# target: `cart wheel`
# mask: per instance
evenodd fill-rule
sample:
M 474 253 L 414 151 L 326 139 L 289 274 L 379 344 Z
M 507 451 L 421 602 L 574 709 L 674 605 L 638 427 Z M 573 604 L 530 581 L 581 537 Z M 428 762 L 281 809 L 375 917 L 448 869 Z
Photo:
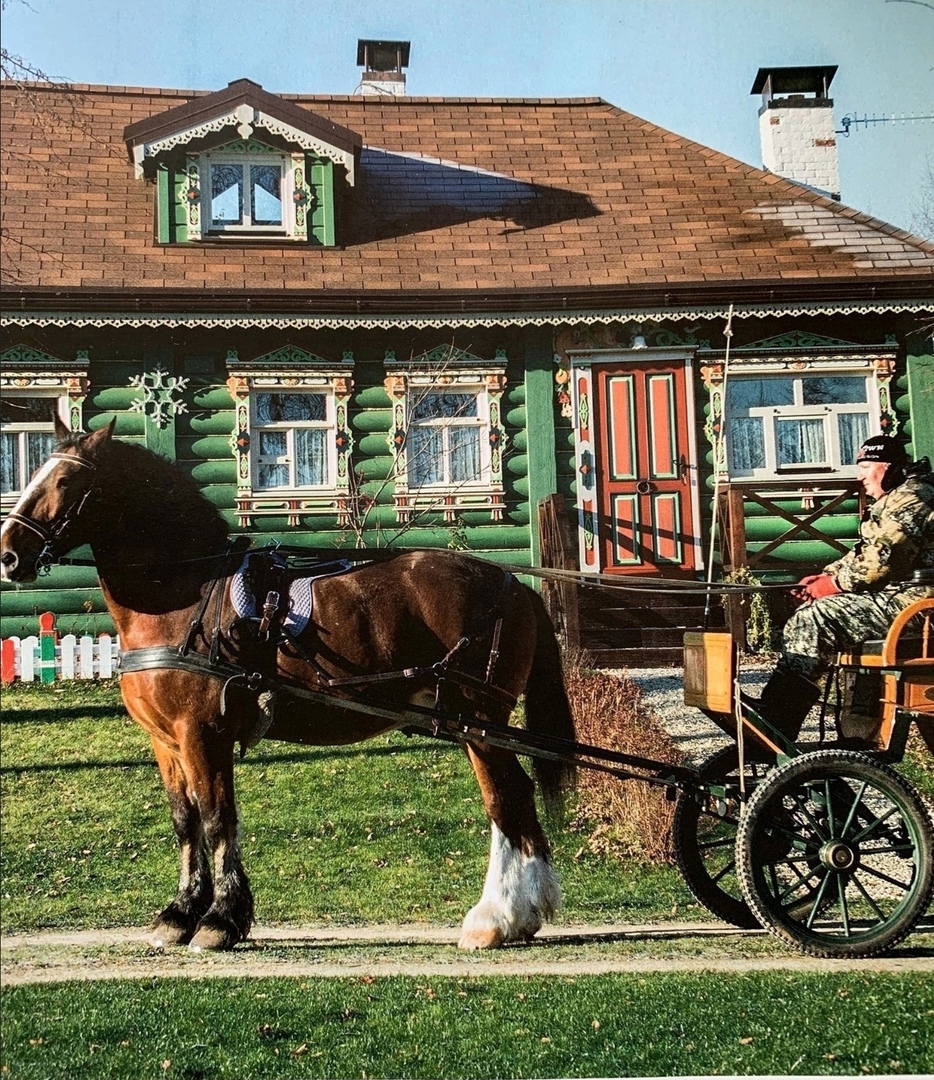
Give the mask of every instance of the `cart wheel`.
M 750 797 L 738 829 L 736 855 L 740 880 L 748 904 L 766 929 L 806 954 L 821 957 L 866 957 L 886 951 L 907 936 L 925 911 L 934 890 L 934 826 L 916 790 L 894 770 L 864 754 L 845 750 L 825 750 L 804 754 L 773 770 Z
M 739 805 L 734 802 L 717 806 L 689 791 L 682 791 L 677 800 L 673 823 L 673 841 L 676 861 L 684 879 L 696 899 L 713 914 L 728 923 L 744 929 L 759 928 L 760 924 L 744 898 L 735 867 L 735 844 L 739 818 Z M 718 783 L 738 776 L 738 751 L 735 745 L 722 748 L 703 761 L 698 768 L 698 779 L 704 782 Z M 763 765 L 747 765 L 747 772 L 757 784 L 766 770 Z

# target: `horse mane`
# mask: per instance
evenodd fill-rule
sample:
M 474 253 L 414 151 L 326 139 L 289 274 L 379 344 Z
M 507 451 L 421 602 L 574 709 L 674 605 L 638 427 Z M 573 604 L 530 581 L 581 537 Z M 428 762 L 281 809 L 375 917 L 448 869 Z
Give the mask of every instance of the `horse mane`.
M 144 549 L 157 549 L 165 560 L 222 553 L 228 534 L 228 526 L 216 508 L 206 499 L 195 480 L 176 465 L 142 446 L 112 438 L 100 458 L 100 481 L 108 507 L 115 508 L 113 539 Z M 80 438 L 68 437 L 62 445 L 80 447 Z

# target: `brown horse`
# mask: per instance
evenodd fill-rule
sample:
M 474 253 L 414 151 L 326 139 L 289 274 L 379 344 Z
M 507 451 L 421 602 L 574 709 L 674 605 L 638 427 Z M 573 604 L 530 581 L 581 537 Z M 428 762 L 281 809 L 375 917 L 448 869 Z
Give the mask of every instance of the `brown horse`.
M 125 652 L 188 644 L 203 665 L 213 645 L 217 662 L 242 665 L 245 646 L 229 597 L 231 576 L 247 543 L 231 553 L 225 523 L 187 475 L 145 449 L 112 438 L 113 424 L 86 436 L 58 431 L 59 448 L 34 476 L 0 530 L 0 574 L 9 582 L 28 582 L 73 547 L 90 544 L 106 601 Z M 329 681 L 428 667 L 457 654 L 453 665 L 466 678 L 447 687 L 444 707 L 505 724 L 513 701 L 525 693 L 528 730 L 572 740 L 573 730 L 554 632 L 537 594 L 493 565 L 446 551 L 415 551 L 381 559 L 314 582 L 312 620 L 294 644 L 272 645 L 273 680 L 326 693 Z M 181 855 L 178 893 L 156 919 L 154 941 L 162 945 L 188 943 L 193 949 L 227 949 L 246 939 L 253 921 L 253 899 L 239 850 L 233 767 L 235 746 L 255 733 L 257 697 L 249 692 L 225 693 L 225 682 L 208 672 L 159 666 L 122 674 L 122 696 L 129 714 L 149 733 L 168 797 Z M 537 817 L 533 784 L 511 751 L 473 740 L 466 747 L 492 825 L 491 857 L 481 898 L 465 917 L 459 945 L 470 950 L 531 938 L 556 908 L 560 894 L 548 843 Z M 341 694 L 362 696 L 358 688 L 333 691 L 333 705 L 278 692 L 269 737 L 315 745 L 352 744 L 398 726 L 389 714 L 373 715 L 340 707 Z M 378 701 L 391 706 L 435 702 L 435 680 L 418 677 L 378 683 Z M 562 764 L 541 760 L 534 769 L 545 797 L 556 796 L 565 778 Z M 482 688 L 484 672 L 496 666 L 490 693 Z

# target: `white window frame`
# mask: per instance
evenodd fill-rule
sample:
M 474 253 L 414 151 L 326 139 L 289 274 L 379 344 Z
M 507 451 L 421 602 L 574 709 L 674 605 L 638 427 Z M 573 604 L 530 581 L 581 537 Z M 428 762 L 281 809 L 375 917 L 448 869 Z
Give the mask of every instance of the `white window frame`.
M 208 151 L 199 155 L 201 203 L 201 235 L 205 237 L 215 236 L 293 236 L 295 232 L 294 197 L 294 162 L 291 155 L 284 153 L 259 153 L 223 151 L 214 152 Z M 280 197 L 282 208 L 282 221 L 280 225 L 254 225 L 252 220 L 228 225 L 217 225 L 213 223 L 212 208 L 212 165 L 241 165 L 244 169 L 244 220 L 250 216 L 247 211 L 252 209 L 249 198 L 251 187 L 248 181 L 248 171 L 252 166 L 278 164 L 281 170 L 281 182 Z
M 732 366 L 727 378 L 724 406 L 724 422 L 727 434 L 725 447 L 729 479 L 734 481 L 815 478 L 831 476 L 856 477 L 856 462 L 842 462 L 838 418 L 842 414 L 862 413 L 868 415 L 868 435 L 880 432 L 880 401 L 877 374 L 872 364 L 865 363 L 810 363 L 792 368 L 784 364 L 739 364 Z M 825 461 L 779 465 L 778 460 L 776 422 L 784 419 L 799 420 L 818 418 L 823 421 Z M 745 378 L 764 380 L 771 378 L 793 380 L 794 403 L 789 405 L 753 407 L 738 413 L 729 409 L 730 386 Z M 866 389 L 865 403 L 849 403 L 804 405 L 802 381 L 810 377 L 864 377 Z M 729 427 L 735 420 L 749 416 L 762 421 L 765 464 L 758 468 L 739 470 L 734 466 Z
M 235 424 L 230 443 L 237 462 L 236 508 L 240 527 L 251 528 L 261 517 L 284 517 L 290 527 L 307 527 L 309 517 L 336 517 L 339 528 L 348 522 L 353 444 L 348 412 L 353 386 L 353 354 L 347 350 L 340 361 L 331 361 L 294 346 L 288 345 L 249 361 L 241 361 L 234 349 L 228 352 L 227 363 L 229 375 L 226 385 L 234 401 Z M 277 429 L 313 427 L 326 430 L 328 480 L 326 484 L 283 487 L 258 487 L 259 432 L 267 427 Z M 256 395 L 263 392 L 276 393 L 292 392 L 322 395 L 326 398 L 326 421 L 256 423 Z M 294 437 L 289 444 L 294 458 Z
M 250 427 L 255 446 L 251 453 L 252 489 L 258 494 L 270 495 L 293 492 L 333 491 L 337 465 L 335 398 L 332 388 L 327 385 L 290 386 L 283 383 L 256 378 L 252 384 L 250 398 Z M 263 393 L 315 395 L 325 397 L 325 420 L 289 421 L 260 421 L 256 412 L 258 395 Z M 296 464 L 295 433 L 299 430 L 324 430 L 325 437 L 327 478 L 321 484 L 300 484 L 295 481 Z M 286 432 L 286 455 L 275 458 L 263 457 L 260 451 L 261 435 L 263 431 Z M 266 464 L 284 464 L 288 466 L 290 482 L 286 485 L 265 486 L 260 483 L 260 467 Z
M 393 418 L 389 439 L 394 455 L 394 500 L 398 522 L 405 523 L 422 513 L 440 513 L 447 524 L 456 522 L 461 511 L 488 510 L 494 523 L 503 520 L 505 505 L 503 466 L 506 436 L 502 412 L 506 378 L 507 359 L 504 350 L 497 350 L 495 360 L 489 361 L 446 346 L 442 346 L 406 363 L 398 362 L 392 352 L 387 352 L 385 362 L 388 377 L 383 381 L 392 402 Z M 410 480 L 409 463 L 413 451 L 412 426 L 423 422 L 412 420 L 415 405 L 428 393 L 467 393 L 477 396 L 477 416 L 425 422 L 432 426 L 439 423 L 448 429 L 469 424 L 479 430 L 480 470 L 478 478 L 470 481 L 458 481 L 451 478 L 449 463 L 445 468 L 445 480 L 432 483 L 419 483 L 415 477 Z M 491 441 L 495 430 L 496 446 Z
M 0 500 L 4 506 L 8 502 L 12 505 L 28 484 L 31 476 L 24 474 L 27 460 L 26 443 L 28 435 L 32 433 L 54 434 L 54 422 L 51 418 L 48 422 L 25 422 L 21 423 L 0 421 L 0 432 L 5 435 L 13 434 L 17 435 L 19 455 L 19 485 L 12 489 L 0 492 Z M 17 389 L 3 387 L 1 394 L 3 399 L 10 401 L 17 399 L 48 399 L 55 402 L 55 414 L 63 424 L 68 425 L 68 397 L 53 389 L 45 390 L 41 388 Z
M 489 400 L 486 386 L 482 381 L 460 382 L 454 385 L 446 385 L 435 382 L 423 384 L 416 379 L 412 380 L 408 407 L 411 416 L 425 398 L 433 394 L 455 393 L 473 396 L 476 402 L 476 415 L 418 419 L 410 418 L 406 439 L 406 480 L 410 490 L 453 491 L 489 486 L 491 458 L 489 438 L 490 433 Z M 443 444 L 442 451 L 443 477 L 440 481 L 418 483 L 412 472 L 415 467 L 413 431 L 420 428 L 440 428 Z M 452 451 L 450 437 L 452 429 L 468 427 L 478 431 L 479 463 L 478 475 L 472 480 L 459 480 L 452 478 Z

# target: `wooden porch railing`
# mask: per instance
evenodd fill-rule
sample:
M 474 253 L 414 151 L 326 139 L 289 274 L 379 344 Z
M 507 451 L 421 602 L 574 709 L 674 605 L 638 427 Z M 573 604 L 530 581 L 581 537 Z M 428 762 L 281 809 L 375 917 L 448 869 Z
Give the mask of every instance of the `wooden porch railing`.
M 744 566 L 755 572 L 781 570 L 804 573 L 817 568 L 815 559 L 803 557 L 800 562 L 778 559 L 774 554 L 780 546 L 791 541 L 811 540 L 827 546 L 842 556 L 851 547 L 820 528 L 817 523 L 835 513 L 843 513 L 843 503 L 857 498 L 860 518 L 865 508 L 865 493 L 857 480 L 788 480 L 776 481 L 747 481 L 726 483 L 719 490 L 717 508 L 721 555 L 724 575 Z M 756 506 L 788 526 L 761 546 L 751 551 L 747 539 L 748 511 L 751 506 Z M 742 597 L 729 597 L 727 603 L 727 626 L 741 645 L 745 639 L 745 622 Z M 800 501 L 800 510 L 788 509 L 788 503 Z
M 576 546 L 567 511 L 564 497 L 559 494 L 554 494 L 538 502 L 538 522 L 541 547 L 540 555 L 542 567 L 566 570 L 578 570 Z M 568 582 L 542 579 L 542 597 L 556 630 L 566 649 L 575 651 L 580 645 L 580 627 L 577 585 Z

